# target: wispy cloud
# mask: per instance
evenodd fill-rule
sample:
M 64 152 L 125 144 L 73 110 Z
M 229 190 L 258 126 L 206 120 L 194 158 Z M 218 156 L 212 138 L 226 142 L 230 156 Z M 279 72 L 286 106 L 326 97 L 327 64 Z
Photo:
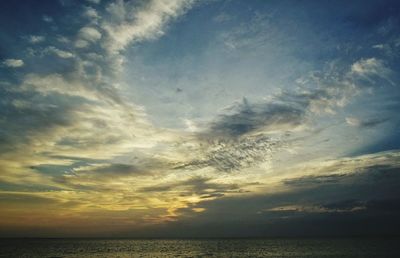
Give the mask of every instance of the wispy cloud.
M 163 30 L 168 21 L 184 13 L 195 1 L 189 0 L 157 1 L 150 1 L 144 4 L 137 9 L 132 3 L 126 3 L 123 1 L 119 0 L 114 3 L 110 4 L 107 9 L 111 15 L 110 20 L 115 22 L 103 22 L 102 27 L 108 34 L 108 38 L 104 46 L 111 52 L 116 52 L 122 50 L 130 43 L 157 38 L 163 34 Z
M 40 43 L 45 41 L 45 37 L 43 36 L 32 35 L 29 37 L 29 41 L 33 44 L 35 44 Z
M 362 59 L 352 64 L 351 69 L 352 73 L 368 80 L 373 80 L 373 76 L 378 77 L 385 79 L 393 84 L 393 83 L 390 79 L 390 74 L 391 76 L 392 72 L 389 68 L 387 68 L 383 61 L 375 58 L 370 58 L 366 59 Z
M 378 118 L 362 120 L 359 119 L 354 117 L 346 117 L 346 123 L 352 126 L 363 128 L 369 128 L 374 127 L 388 121 L 388 119 L 386 118 Z
M 53 53 L 59 57 L 62 58 L 70 58 L 74 57 L 74 54 L 70 52 L 63 50 L 61 50 L 53 46 L 52 46 L 45 48 L 45 52 Z
M 16 68 L 24 66 L 24 61 L 20 59 L 7 59 L 3 61 L 3 65 L 7 67 Z
M 102 1 L 100 0 L 88 0 L 86 1 L 94 4 L 98 4 Z

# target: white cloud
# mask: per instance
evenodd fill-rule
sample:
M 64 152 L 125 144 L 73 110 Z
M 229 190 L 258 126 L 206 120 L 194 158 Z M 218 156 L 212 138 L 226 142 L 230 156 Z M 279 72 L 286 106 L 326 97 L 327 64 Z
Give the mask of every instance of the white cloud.
M 3 61 L 3 65 L 7 66 L 8 67 L 16 68 L 18 67 L 22 67 L 24 64 L 23 60 L 17 59 L 7 59 Z
M 377 45 L 373 45 L 372 48 L 379 49 L 384 49 L 385 48 L 385 44 L 375 44 Z
M 79 37 L 84 40 L 91 42 L 95 42 L 99 40 L 102 36 L 100 32 L 96 29 L 92 27 L 84 27 L 80 29 L 79 33 Z
M 387 68 L 382 60 L 374 58 L 370 58 L 366 59 L 361 59 L 353 64 L 352 63 L 351 69 L 351 73 L 366 77 L 373 76 L 378 76 L 387 79 L 388 75 L 389 75 L 391 70 Z
M 373 118 L 365 119 L 362 120 L 357 118 L 351 117 L 347 117 L 346 119 L 346 123 L 352 126 L 356 127 L 367 128 L 371 128 L 379 125 L 387 121 L 389 119 L 387 118 L 382 117 L 376 118 L 378 117 Z
M 66 59 L 67 58 L 71 58 L 75 56 L 70 52 L 62 50 L 59 49 L 53 46 L 51 46 L 47 48 L 46 51 L 52 53 L 56 54 L 58 57 Z
M 90 19 L 94 19 L 95 20 L 101 17 L 99 15 L 98 13 L 94 8 L 90 7 L 88 7 L 84 13 L 84 16 Z
M 29 38 L 29 42 L 33 44 L 39 43 L 44 41 L 45 39 L 45 37 L 43 36 L 39 36 L 31 35 Z
M 371 82 L 371 83 L 375 83 L 375 78 L 379 77 L 394 85 L 394 82 L 391 80 L 392 70 L 385 65 L 384 61 L 379 59 L 373 58 L 370 58 L 366 59 L 361 59 L 353 64 L 351 67 L 351 73 L 354 75 L 358 76 Z
M 105 48 L 111 52 L 117 52 L 125 48 L 130 42 L 152 39 L 157 37 L 163 34 L 163 29 L 166 23 L 172 19 L 182 14 L 185 10 L 189 8 L 193 2 L 192 0 L 155 0 L 151 1 L 139 10 L 120 0 L 119 0 L 112 4 L 107 9 L 111 15 L 112 20 L 119 21 L 117 24 L 110 22 L 105 22 L 102 27 L 107 31 L 109 37 Z
M 69 81 L 65 79 L 62 75 L 58 74 L 52 74 L 45 76 L 40 76 L 36 74 L 29 74 L 25 76 L 23 84 L 21 86 L 21 90 L 33 90 L 42 94 L 43 95 L 49 95 L 54 93 L 58 93 L 67 96 L 79 96 L 87 99 L 96 100 L 98 99 L 95 90 L 89 89 L 85 85 L 78 81 Z
M 360 126 L 361 123 L 359 119 L 352 117 L 346 117 L 346 123 L 352 126 L 356 126 L 356 127 Z
M 80 48 L 84 48 L 88 46 L 89 44 L 88 42 L 84 40 L 79 39 L 75 42 L 74 46 L 75 44 L 75 47 Z

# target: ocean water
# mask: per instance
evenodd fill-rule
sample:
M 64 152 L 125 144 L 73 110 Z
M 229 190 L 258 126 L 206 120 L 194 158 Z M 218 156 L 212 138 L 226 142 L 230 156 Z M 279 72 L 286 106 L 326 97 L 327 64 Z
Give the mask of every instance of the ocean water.
M 162 257 L 400 257 L 400 238 L 383 238 L 379 239 L 367 238 L 303 239 L 292 239 L 220 239 L 198 240 L 142 240 L 112 239 L 108 240 L 102 239 L 0 239 L 0 257 L 38 257 L 42 258 L 59 257 Z

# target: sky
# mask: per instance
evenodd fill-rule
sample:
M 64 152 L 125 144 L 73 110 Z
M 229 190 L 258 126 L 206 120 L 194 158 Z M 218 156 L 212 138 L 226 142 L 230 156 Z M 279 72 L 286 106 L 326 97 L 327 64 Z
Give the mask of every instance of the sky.
M 400 229 L 400 21 L 400 3 L 395 0 L 358 1 L 218 0 L 25 0 L 23 1 L 0 1 L 0 237 L 245 237 L 386 235 L 398 234 Z

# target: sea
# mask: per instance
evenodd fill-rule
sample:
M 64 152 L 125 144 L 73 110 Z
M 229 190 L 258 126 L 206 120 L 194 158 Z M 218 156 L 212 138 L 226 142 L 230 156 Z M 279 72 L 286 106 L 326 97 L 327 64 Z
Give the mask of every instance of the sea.
M 324 238 L 320 239 L 308 238 L 269 238 L 267 239 L 0 239 L 0 257 L 30 257 L 51 258 L 71 257 L 75 258 L 84 257 L 170 257 L 381 257 L 400 257 L 400 238 Z

